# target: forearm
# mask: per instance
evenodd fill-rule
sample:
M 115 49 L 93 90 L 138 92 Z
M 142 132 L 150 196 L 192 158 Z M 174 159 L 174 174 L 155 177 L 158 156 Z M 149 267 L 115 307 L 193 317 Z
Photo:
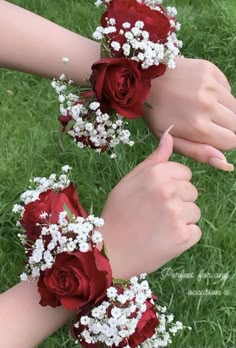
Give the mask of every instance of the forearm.
M 68 77 L 78 83 L 82 83 L 90 77 L 91 66 L 100 56 L 100 47 L 98 43 L 83 37 L 22 8 L 2 0 L 0 0 L 0 43 L 1 47 L 0 54 L 0 67 L 3 67 L 27 72 L 50 78 L 57 77 L 63 73 L 67 73 Z M 61 62 L 62 57 L 68 57 L 70 60 L 69 64 L 65 65 Z
M 73 314 L 62 307 L 52 308 L 48 306 L 43 308 L 39 303 L 40 298 L 37 289 L 37 285 L 35 281 L 23 282 L 18 284 L 4 293 L 0 295 L 0 347 L 9 348 L 33 348 L 43 340 L 54 332 L 69 320 Z

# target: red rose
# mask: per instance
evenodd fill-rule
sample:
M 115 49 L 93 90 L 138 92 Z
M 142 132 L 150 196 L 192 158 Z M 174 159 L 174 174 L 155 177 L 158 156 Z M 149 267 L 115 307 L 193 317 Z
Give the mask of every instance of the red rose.
M 149 338 L 153 336 L 155 332 L 155 328 L 156 328 L 159 322 L 158 318 L 157 317 L 155 305 L 149 301 L 146 301 L 147 309 L 143 314 L 139 322 L 135 332 L 129 337 L 128 342 L 131 348 L 135 348 Z
M 123 116 L 131 119 L 141 117 L 143 112 L 142 106 L 146 99 L 151 86 L 149 73 L 147 77 L 145 70 L 142 70 L 138 62 L 130 59 L 122 58 L 104 58 L 93 64 L 92 69 L 91 81 L 98 100 L 101 104 L 102 110 L 107 112 L 111 109 L 116 110 L 116 112 Z
M 106 19 L 115 18 L 116 22 L 116 32 L 109 34 L 109 39 L 113 40 L 113 39 L 121 44 L 121 47 L 126 41 L 124 35 L 120 34 L 120 31 L 124 22 L 129 22 L 133 28 L 137 21 L 144 21 L 144 26 L 143 30 L 149 31 L 150 36 L 150 40 L 154 42 L 165 43 L 168 35 L 171 30 L 169 19 L 167 14 L 165 10 L 161 6 L 162 12 L 153 10 L 147 5 L 143 3 L 140 3 L 136 0 L 113 0 L 108 7 L 106 12 L 102 15 L 101 24 L 104 28 L 108 25 Z M 117 54 L 116 50 L 112 53 Z M 118 56 L 120 53 L 118 51 Z
M 26 205 L 22 220 L 20 221 L 21 225 L 25 228 L 27 237 L 33 242 L 37 240 L 41 233 L 41 228 L 43 228 L 37 224 L 44 224 L 49 222 L 52 223 L 57 223 L 58 221 L 59 213 L 63 211 L 65 206 L 76 216 L 80 216 L 87 217 L 87 214 L 83 207 L 80 205 L 76 190 L 76 186 L 70 184 L 67 188 L 57 193 L 52 189 L 49 190 L 40 194 L 37 200 Z M 45 218 L 40 217 L 40 215 L 45 212 L 49 215 Z
M 48 269 L 41 273 L 38 283 L 38 290 L 41 296 L 40 304 L 43 306 L 49 306 L 54 307 L 62 305 L 67 309 L 72 311 L 76 311 L 89 304 L 95 304 L 101 300 L 106 294 L 107 288 L 111 285 L 112 279 L 112 274 L 109 260 L 96 248 L 91 249 L 93 250 L 84 253 L 79 251 L 71 253 L 62 253 L 57 255 L 54 263 L 51 269 Z
M 70 122 L 74 119 L 72 117 L 69 113 L 68 111 L 67 114 L 68 115 L 61 115 L 59 116 L 59 120 L 62 126 L 62 132 L 66 132 L 66 129 L 69 123 Z

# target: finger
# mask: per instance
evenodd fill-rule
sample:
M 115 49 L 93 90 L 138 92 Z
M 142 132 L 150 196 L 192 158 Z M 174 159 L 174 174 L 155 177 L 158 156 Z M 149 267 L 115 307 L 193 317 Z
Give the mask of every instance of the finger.
M 226 129 L 232 131 L 234 134 L 236 131 L 236 114 L 234 113 L 228 108 L 222 104 L 218 104 L 217 109 L 212 118 L 212 122 L 213 122 L 219 126 Z
M 227 129 L 223 127 L 216 124 L 216 123 L 212 121 L 207 124 L 207 130 L 203 125 L 203 127 L 201 131 L 201 143 L 203 143 L 211 145 L 211 146 L 221 150 L 230 150 L 235 148 L 236 146 L 236 136 L 233 131 Z M 192 135 L 191 140 L 195 142 L 199 142 L 200 135 L 197 133 L 193 134 Z
M 190 224 L 186 227 L 188 228 L 189 236 L 190 237 L 186 244 L 186 250 L 190 248 L 197 243 L 198 243 L 201 238 L 202 234 L 201 230 L 198 225 L 192 224 Z
M 220 126 L 213 122 L 209 125 L 209 134 L 208 136 L 209 142 L 212 146 L 220 149 L 221 150 L 230 150 L 235 148 L 236 146 L 236 136 L 233 131 L 223 128 L 225 127 Z
M 159 163 L 160 163 L 168 161 L 173 151 L 173 140 L 172 136 L 168 133 L 173 126 L 171 126 L 162 134 L 159 145 L 146 159 L 134 168 L 131 172 L 127 174 L 123 180 L 129 180 L 136 176 L 139 172 L 145 168 L 151 167 Z
M 227 91 L 231 92 L 231 87 L 227 78 L 221 70 L 215 65 L 214 64 L 215 69 L 214 70 L 215 74 L 214 74 L 217 80 Z
M 194 203 L 192 202 L 182 202 L 182 214 L 181 212 L 182 217 L 188 226 L 188 224 L 194 224 L 198 222 L 200 220 L 201 214 L 200 208 Z
M 202 235 L 201 229 L 196 225 L 194 224 L 183 224 L 181 227 L 180 231 L 177 236 L 178 240 L 178 244 L 180 245 L 181 253 L 185 251 L 195 245 L 200 239 Z
M 179 181 L 175 182 L 178 194 L 178 195 L 182 201 L 187 202 L 194 202 L 197 200 L 198 196 L 198 191 L 194 185 L 191 182 L 187 181 Z
M 185 156 L 193 159 L 199 162 L 206 163 L 211 165 L 221 170 L 228 171 L 233 171 L 234 167 L 232 164 L 228 163 L 226 158 L 220 151 L 213 147 L 209 145 L 195 142 L 180 138 L 173 137 L 174 141 L 174 150 L 179 153 Z
M 160 139 L 159 145 L 155 151 L 150 155 L 146 158 L 146 160 L 142 162 L 143 164 L 141 165 L 147 166 L 151 164 L 155 164 L 168 161 L 173 151 L 173 139 L 169 132 L 173 127 L 173 125 L 167 129 L 162 135 Z
M 229 109 L 234 113 L 236 113 L 236 98 L 227 90 L 220 84 L 219 83 L 216 87 L 217 98 L 218 102 L 222 104 Z
M 236 136 L 233 131 L 230 130 L 218 125 L 213 121 L 211 121 L 206 124 L 202 124 L 200 129 L 196 132 L 194 131 L 191 135 L 191 141 L 195 142 L 199 142 L 211 145 L 211 146 L 224 151 L 225 150 L 230 150 L 235 148 L 236 146 Z
M 160 167 L 163 167 L 163 172 L 164 172 L 166 177 L 169 178 L 176 180 L 186 181 L 190 181 L 192 177 L 192 173 L 190 169 L 186 166 L 182 164 L 176 162 L 172 162 L 168 161 L 170 162 L 161 163 L 157 165 L 160 171 L 162 168 Z

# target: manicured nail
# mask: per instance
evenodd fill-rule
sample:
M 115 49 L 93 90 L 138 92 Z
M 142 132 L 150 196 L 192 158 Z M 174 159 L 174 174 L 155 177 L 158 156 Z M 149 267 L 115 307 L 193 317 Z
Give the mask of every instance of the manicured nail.
M 219 169 L 226 171 L 234 171 L 234 165 L 231 164 L 226 161 L 227 160 L 216 158 L 218 157 L 212 157 L 211 159 L 210 157 L 209 164 Z
M 175 126 L 173 125 L 171 125 L 162 135 L 160 139 L 159 147 L 160 146 L 165 142 L 165 141 L 167 137 L 167 136 L 172 128 Z

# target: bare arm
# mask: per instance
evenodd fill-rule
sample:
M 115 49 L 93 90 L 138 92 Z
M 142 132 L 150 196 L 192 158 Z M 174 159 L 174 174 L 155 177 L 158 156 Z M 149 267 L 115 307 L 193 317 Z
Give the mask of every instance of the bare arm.
M 90 76 L 91 66 L 100 56 L 100 48 L 99 44 L 62 27 L 48 20 L 22 8 L 3 0 L 0 0 L 0 67 L 10 68 L 51 78 L 60 76 L 62 72 L 66 72 L 70 78 L 76 82 L 81 83 Z M 65 56 L 70 59 L 70 64 L 64 65 L 60 60 Z
M 32 348 L 34 347 L 54 332 L 69 320 L 73 314 L 62 307 L 58 307 L 54 309 L 48 306 L 44 307 L 40 306 L 39 303 L 40 298 L 37 289 L 37 285 L 35 281 L 29 282 L 22 282 L 0 295 L 0 346 L 6 348 Z
M 197 198 L 197 189 L 190 183 L 191 171 L 186 167 L 177 163 L 168 161 L 173 149 L 173 138 L 165 131 L 160 146 L 153 153 L 118 183 L 109 195 L 102 214 L 105 223 L 101 231 L 106 245 L 114 278 L 122 278 L 129 279 L 131 276 L 145 272 L 150 273 L 159 268 L 191 247 L 198 242 L 202 234 L 196 223 L 200 217 L 200 211 L 195 202 Z M 72 314 L 61 307 L 53 308 L 40 306 L 36 282 L 30 282 L 20 283 L 0 296 L 0 348 L 32 348 L 66 322 Z M 174 193 L 170 192 L 170 187 L 173 187 Z M 180 208 L 182 213 L 178 213 Z
M 144 117 L 149 127 L 158 138 L 169 125 L 175 124 L 173 132 L 175 150 L 184 155 L 204 163 L 208 163 L 223 170 L 232 170 L 232 165 L 227 163 L 227 158 L 218 150 L 226 150 L 236 148 L 236 138 L 235 134 L 236 124 L 235 114 L 236 106 L 235 98 L 231 95 L 229 83 L 224 75 L 218 68 L 206 61 L 181 58 L 178 62 L 176 69 L 153 81 L 150 98 L 153 107 L 151 111 L 146 109 Z M 10 68 L 50 78 L 57 77 L 63 73 L 67 74 L 69 78 L 80 84 L 85 83 L 91 72 L 91 65 L 100 58 L 100 48 L 99 44 L 64 28 L 26 10 L 2 0 L 0 0 L 0 67 Z M 69 64 L 63 66 L 61 60 L 64 55 L 71 59 Z M 203 96 L 197 100 L 196 96 Z

